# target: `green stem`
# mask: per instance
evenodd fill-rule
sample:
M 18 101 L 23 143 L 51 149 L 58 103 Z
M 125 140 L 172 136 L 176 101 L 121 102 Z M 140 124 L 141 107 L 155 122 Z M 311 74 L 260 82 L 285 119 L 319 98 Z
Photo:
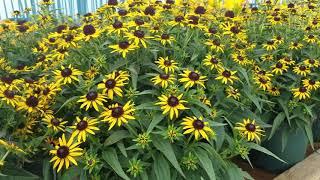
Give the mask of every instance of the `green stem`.
M 10 153 L 9 149 L 2 158 L 1 161 L 2 162 L 3 162 L 9 154 Z

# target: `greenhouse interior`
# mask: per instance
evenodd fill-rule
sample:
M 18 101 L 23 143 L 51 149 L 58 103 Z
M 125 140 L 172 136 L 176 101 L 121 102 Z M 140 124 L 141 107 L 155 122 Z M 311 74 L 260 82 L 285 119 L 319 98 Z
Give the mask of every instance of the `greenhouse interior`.
M 187 180 L 320 180 L 320 61 L 320 0 L 112 0 L 0 0 L 0 180 Z

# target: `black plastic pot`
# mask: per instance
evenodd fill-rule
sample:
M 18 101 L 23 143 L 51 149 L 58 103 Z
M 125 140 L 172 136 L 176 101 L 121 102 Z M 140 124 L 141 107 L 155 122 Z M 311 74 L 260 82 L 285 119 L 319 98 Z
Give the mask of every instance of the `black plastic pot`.
M 288 163 L 284 163 L 270 156 L 260 152 L 254 151 L 251 156 L 252 161 L 255 166 L 266 170 L 271 172 L 278 173 L 282 172 L 288 169 L 305 158 L 305 156 L 308 144 L 308 140 L 304 130 L 299 128 L 299 130 L 286 132 L 286 136 L 288 137 L 286 143 L 283 137 L 284 130 L 279 129 L 270 140 L 267 140 L 262 143 L 262 146 L 266 148 Z M 284 149 L 282 149 L 283 145 L 284 143 Z

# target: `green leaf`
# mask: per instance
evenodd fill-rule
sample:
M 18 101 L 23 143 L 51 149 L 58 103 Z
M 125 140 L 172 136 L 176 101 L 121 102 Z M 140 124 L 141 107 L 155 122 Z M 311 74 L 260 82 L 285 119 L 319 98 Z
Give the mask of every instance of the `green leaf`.
M 244 91 L 244 92 L 247 96 L 255 105 L 258 109 L 260 113 L 262 112 L 262 108 L 257 97 L 257 96 L 254 95 L 249 92 L 251 91 L 245 90 Z
M 209 178 L 211 179 L 209 180 L 215 180 L 216 178 L 212 163 L 212 162 L 208 155 L 206 151 L 201 148 L 197 148 L 195 151 L 195 154 L 198 158 L 202 167 L 206 172 L 207 173 Z
M 126 180 L 130 180 L 130 179 L 123 170 L 120 163 L 116 152 L 114 148 L 108 148 L 102 152 L 102 157 L 111 167 L 119 176 Z
M 164 116 L 161 114 L 158 114 L 154 115 L 152 120 L 147 130 L 147 133 L 153 132 L 152 131 L 155 127 L 155 126 L 161 122 L 163 120 Z
M 306 134 L 308 138 L 310 144 L 313 150 L 314 148 L 314 143 L 312 129 L 311 125 L 306 124 L 304 127 Z
M 170 171 L 170 167 L 167 160 L 164 158 L 162 154 L 157 154 L 156 152 L 154 161 L 153 166 L 156 176 L 158 180 L 167 180 L 171 179 Z
M 164 154 L 164 155 L 171 163 L 180 174 L 185 178 L 185 176 L 176 158 L 175 154 L 171 145 L 167 140 L 165 140 L 160 136 L 153 135 L 155 136 L 151 136 L 153 145 L 161 152 Z
M 63 107 L 72 102 L 78 99 L 79 99 L 80 96 L 75 96 L 71 98 L 64 102 L 64 104 L 62 104 L 58 110 L 57 110 L 55 114 L 57 114 Z
M 43 179 L 46 180 L 50 180 L 51 178 L 50 179 L 51 174 L 50 172 L 51 168 L 50 163 L 48 159 L 44 159 L 43 162 L 42 166 L 43 166 L 42 172 L 43 174 Z
M 105 146 L 109 146 L 125 138 L 130 137 L 130 134 L 125 130 L 121 130 L 114 132 L 105 140 L 104 144 Z
M 285 105 L 284 101 L 282 99 L 278 99 L 278 101 L 280 105 L 284 111 L 289 124 L 290 125 L 291 124 L 290 119 L 289 112 L 287 106 L 288 105 Z
M 153 102 L 146 102 L 148 103 L 144 103 L 137 106 L 136 107 L 135 109 L 138 110 L 162 110 L 157 106 L 155 106 Z
M 271 139 L 271 138 L 274 134 L 283 121 L 284 121 L 285 117 L 286 117 L 284 112 L 282 112 L 278 114 L 274 120 L 272 127 L 271 132 L 269 136 L 268 140 Z
M 125 146 L 124 147 L 123 141 L 122 143 L 121 141 L 117 143 L 117 146 L 122 154 L 126 157 L 127 157 L 127 154 Z
M 36 175 L 32 173 L 21 168 L 20 168 L 8 163 L 8 164 L 5 165 L 1 171 L 0 178 L 0 179 L 7 180 L 39 180 L 40 178 Z
M 195 99 L 191 99 L 190 101 L 189 99 L 189 103 L 196 105 L 203 108 L 204 109 L 205 109 L 208 114 L 211 114 L 212 110 L 206 105 L 199 100 Z
M 141 92 L 140 92 L 136 95 L 140 96 L 141 95 L 152 94 L 156 94 L 158 93 L 154 90 L 146 90 Z
M 248 144 L 248 148 L 249 147 L 256 150 L 264 153 L 271 156 L 280 161 L 286 163 L 285 161 L 281 159 L 270 151 L 263 147 L 257 144 L 253 143 L 246 143 Z
M 240 67 L 238 68 L 237 68 L 239 72 L 243 75 L 246 80 L 249 87 L 251 86 L 249 78 L 247 73 L 245 69 Z
M 61 178 L 63 180 L 78 179 L 76 178 L 80 177 L 81 170 L 77 167 L 76 166 L 72 166 L 72 167 L 68 169 L 68 170 L 64 172 Z
M 132 66 L 128 67 L 128 69 L 131 73 L 130 72 L 130 76 L 132 80 L 132 85 L 134 89 L 137 89 L 138 73 L 135 67 L 133 66 L 135 65 L 130 65 Z

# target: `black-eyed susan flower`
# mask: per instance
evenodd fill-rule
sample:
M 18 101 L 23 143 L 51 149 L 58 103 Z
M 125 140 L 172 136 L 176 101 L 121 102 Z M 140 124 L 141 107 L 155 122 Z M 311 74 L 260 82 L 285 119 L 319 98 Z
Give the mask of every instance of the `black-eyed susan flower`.
M 65 125 L 67 122 L 68 121 L 64 121 L 60 118 L 57 118 L 52 115 L 48 115 L 50 114 L 46 115 L 45 116 L 43 119 L 44 123 L 48 126 L 47 127 L 55 131 L 60 131 L 64 132 L 65 130 Z
M 103 81 L 103 82 L 98 84 L 98 89 L 102 89 L 102 92 L 107 95 L 108 98 L 112 100 L 113 100 L 115 94 L 116 95 L 122 97 L 123 90 L 121 88 L 126 85 L 129 78 L 126 75 L 124 76 L 117 72 L 113 72 L 113 73 L 106 75 L 104 80 Z
M 234 62 L 235 62 L 241 65 L 246 65 L 250 62 L 249 61 L 245 54 L 240 52 L 241 53 L 234 53 L 231 55 Z
M 300 86 L 302 87 L 292 89 L 292 90 L 294 97 L 294 98 L 298 98 L 299 100 L 303 100 L 309 98 L 310 98 L 311 94 L 310 96 L 310 91 L 307 87 L 303 86 Z
M 24 110 L 28 112 L 29 113 L 33 113 L 41 111 L 43 106 L 42 99 L 41 100 L 37 94 L 32 94 L 34 95 L 27 95 L 27 97 L 23 97 L 23 95 L 17 105 L 17 110 Z
M 275 63 L 277 64 L 270 66 L 272 67 L 272 71 L 271 72 L 277 75 L 279 74 L 282 75 L 285 71 L 286 73 L 289 67 L 285 64 L 280 62 Z
M 169 60 L 169 57 L 161 57 L 156 61 L 154 62 L 159 65 L 158 66 L 158 67 L 163 70 L 166 74 L 170 73 L 174 73 L 175 70 L 178 69 L 178 63 L 177 63 L 173 60 Z
M 269 87 L 268 92 L 273 96 L 279 96 L 280 95 L 280 91 L 278 87 L 274 87 L 274 86 L 270 88 Z
M 114 52 L 122 54 L 123 58 L 126 58 L 127 54 L 131 51 L 133 51 L 137 49 L 139 47 L 133 44 L 134 43 L 130 43 L 127 41 L 120 41 L 119 43 L 114 45 L 110 45 L 109 48 L 113 49 L 111 53 L 116 53 Z
M 87 112 L 90 109 L 88 108 L 94 107 L 95 110 L 99 112 L 99 106 L 103 106 L 103 102 L 106 102 L 105 98 L 106 98 L 105 96 L 93 90 L 91 92 L 90 90 L 87 94 L 80 97 L 80 98 L 81 99 L 76 102 L 82 103 L 80 107 L 80 108 L 84 108 L 85 107 Z
M 299 66 L 295 66 L 293 69 L 293 72 L 301 76 L 306 76 L 311 73 L 311 72 L 310 68 L 304 65 L 297 65 Z
M 67 84 L 71 84 L 73 80 L 74 81 L 79 81 L 78 76 L 82 75 L 82 72 L 74 68 L 70 65 L 67 67 L 61 66 L 61 70 L 56 70 L 54 71 L 55 77 L 57 83 Z
M 284 38 L 279 35 L 275 37 L 271 40 L 273 41 L 277 44 L 280 45 L 278 44 L 283 44 L 284 42 Z
M 201 137 L 209 141 L 209 138 L 215 136 L 215 133 L 211 128 L 208 122 L 204 121 L 203 117 L 200 117 L 198 118 L 194 116 L 193 117 L 189 117 L 183 118 L 183 122 L 180 124 L 183 125 L 184 134 L 188 134 L 192 133 L 197 141 L 198 139 L 199 141 L 200 137 Z
M 312 59 L 307 59 L 302 62 L 307 66 L 311 68 L 316 67 L 314 68 L 318 68 L 320 64 L 319 61 L 320 60 Z
M 165 114 L 169 113 L 169 116 L 171 120 L 175 117 L 178 118 L 179 114 L 179 110 L 182 110 L 189 109 L 185 107 L 183 103 L 185 103 L 188 101 L 182 100 L 182 98 L 183 94 L 182 94 L 178 96 L 170 95 L 171 96 L 162 95 L 159 97 L 157 98 L 161 101 L 154 104 L 159 105 L 160 105 L 162 110 L 163 110 L 163 114 Z
M 205 88 L 204 82 L 207 80 L 206 77 L 207 76 L 201 76 L 199 72 L 197 71 L 192 71 L 188 69 L 182 71 L 184 72 L 179 75 L 183 77 L 179 79 L 179 83 L 180 82 L 184 83 L 184 87 L 186 88 L 190 88 L 197 84 Z
M 285 57 L 280 59 L 279 62 L 283 64 L 286 64 L 288 66 L 294 65 L 296 62 L 291 58 L 287 56 Z
M 316 36 L 312 34 L 308 34 L 310 35 L 305 35 L 304 40 L 305 41 L 309 43 L 316 43 L 318 40 Z
M 91 66 L 85 73 L 85 77 L 88 79 L 94 79 L 96 76 L 97 74 L 98 76 L 99 70 L 97 67 L 93 66 Z
M 129 123 L 128 122 L 128 120 L 133 120 L 136 118 L 133 116 L 134 110 L 135 112 L 134 104 L 130 101 L 123 106 L 117 103 L 112 105 L 105 109 L 105 111 L 101 113 L 101 117 L 104 119 L 101 121 L 108 122 L 109 124 L 109 130 L 113 128 L 115 125 L 116 123 L 119 127 L 120 126 L 123 124 Z
M 307 89 L 311 91 L 312 90 L 317 90 L 320 86 L 320 82 L 313 79 L 305 79 L 301 82 L 303 82 L 303 86 L 307 88 Z
M 214 79 L 219 80 L 223 81 L 221 82 L 225 84 L 231 83 L 229 84 L 233 84 L 235 80 L 236 80 L 240 79 L 236 76 L 234 75 L 238 72 L 236 71 L 231 71 L 224 68 L 222 68 L 218 70 L 219 75 L 217 75 L 219 76 Z
M 216 58 L 216 57 L 209 54 L 207 55 L 206 56 L 206 57 L 203 62 L 204 62 L 204 65 L 210 67 L 211 71 L 213 69 L 218 69 L 222 68 L 222 63 L 220 59 Z
M 153 85 L 159 85 L 163 88 L 167 88 L 169 84 L 174 84 L 175 77 L 174 79 L 173 75 L 169 74 L 161 74 L 157 75 L 150 80 L 155 84 Z
M 16 91 L 8 89 L 8 88 L 0 86 L 0 99 L 5 102 L 7 103 L 5 104 L 12 105 L 10 106 L 14 107 L 16 106 L 18 102 L 20 97 L 18 96 Z
M 237 89 L 232 86 L 228 86 L 230 87 L 226 88 L 227 97 L 230 98 L 234 98 L 232 99 L 238 100 L 240 99 L 240 95 L 241 95 L 238 89 Z
M 264 131 L 255 123 L 255 120 L 245 119 L 243 119 L 243 122 L 239 122 L 235 124 L 238 125 L 234 128 L 237 130 L 238 130 L 243 137 L 247 138 L 248 141 L 253 141 L 260 142 L 261 140 L 261 136 L 265 136 L 263 134 Z
M 108 36 L 110 34 L 116 33 L 114 34 L 121 35 L 119 34 L 124 33 L 128 31 L 128 29 L 126 23 L 123 23 L 123 22 L 119 20 L 116 20 L 113 22 L 114 23 L 106 27 L 107 32 Z
M 99 122 L 97 119 L 93 119 L 91 118 L 85 117 L 82 119 L 81 119 L 78 117 L 76 117 L 76 121 L 73 126 L 70 126 L 71 129 L 75 129 L 74 130 L 71 135 L 74 139 L 77 135 L 77 139 L 80 143 L 81 141 L 85 142 L 86 141 L 87 133 L 94 135 L 95 135 L 95 131 L 101 130 L 97 127 L 96 127 Z
M 50 154 L 54 155 L 54 156 L 50 161 L 50 162 L 54 162 L 53 168 L 57 168 L 57 172 L 59 172 L 65 164 L 66 169 L 68 169 L 70 165 L 71 164 L 78 165 L 75 159 L 75 157 L 81 156 L 83 153 L 83 149 L 79 148 L 79 144 L 80 146 L 81 142 L 75 142 L 74 144 L 74 138 L 71 137 L 67 142 L 66 139 L 65 135 L 64 133 L 60 139 L 59 137 L 59 144 L 55 146 L 55 148 L 54 150 L 50 150 Z
M 219 53 L 219 52 L 223 53 L 224 51 L 224 49 L 225 45 L 221 43 L 222 42 L 218 39 L 214 39 L 212 40 L 211 39 L 207 40 L 204 44 L 208 46 L 209 46 L 210 49 L 215 51 Z
M 126 33 L 126 34 L 125 38 L 126 36 L 130 42 L 131 43 L 132 43 L 137 46 L 139 46 L 141 43 L 144 48 L 147 48 L 147 40 L 152 38 L 151 36 L 147 36 L 143 30 L 135 30 L 134 32 L 130 33 Z
M 298 42 L 291 42 L 289 48 L 291 50 L 298 50 L 302 48 L 303 46 L 304 45 Z
M 269 42 L 268 40 L 266 44 L 263 44 L 263 46 L 267 51 L 271 51 L 276 49 L 277 48 L 277 44 L 272 40 L 269 40 Z
M 79 29 L 82 29 L 82 32 L 79 37 L 75 38 L 78 40 L 81 40 L 82 39 L 86 41 L 90 41 L 88 40 L 99 37 L 102 32 L 100 29 L 91 24 L 86 24 L 81 28 Z
M 172 35 L 165 33 L 161 34 L 163 35 L 156 35 L 154 39 L 155 40 L 161 42 L 161 44 L 165 46 L 165 45 L 169 44 L 170 46 L 175 40 L 175 39 Z
M 12 152 L 16 154 L 25 154 L 25 151 L 13 142 L 8 141 L 1 139 L 0 140 L 0 146 L 1 146 L 7 150 L 7 151 Z
M 270 89 L 272 85 L 270 80 L 261 76 L 258 76 L 254 78 L 255 82 L 255 85 L 256 83 L 259 87 L 259 88 L 264 90 L 265 91 L 268 89 Z
M 62 90 L 59 84 L 58 84 L 54 82 L 53 83 L 47 84 L 40 85 L 42 86 L 40 88 L 42 92 L 42 96 L 46 99 L 52 99 L 56 94 Z

